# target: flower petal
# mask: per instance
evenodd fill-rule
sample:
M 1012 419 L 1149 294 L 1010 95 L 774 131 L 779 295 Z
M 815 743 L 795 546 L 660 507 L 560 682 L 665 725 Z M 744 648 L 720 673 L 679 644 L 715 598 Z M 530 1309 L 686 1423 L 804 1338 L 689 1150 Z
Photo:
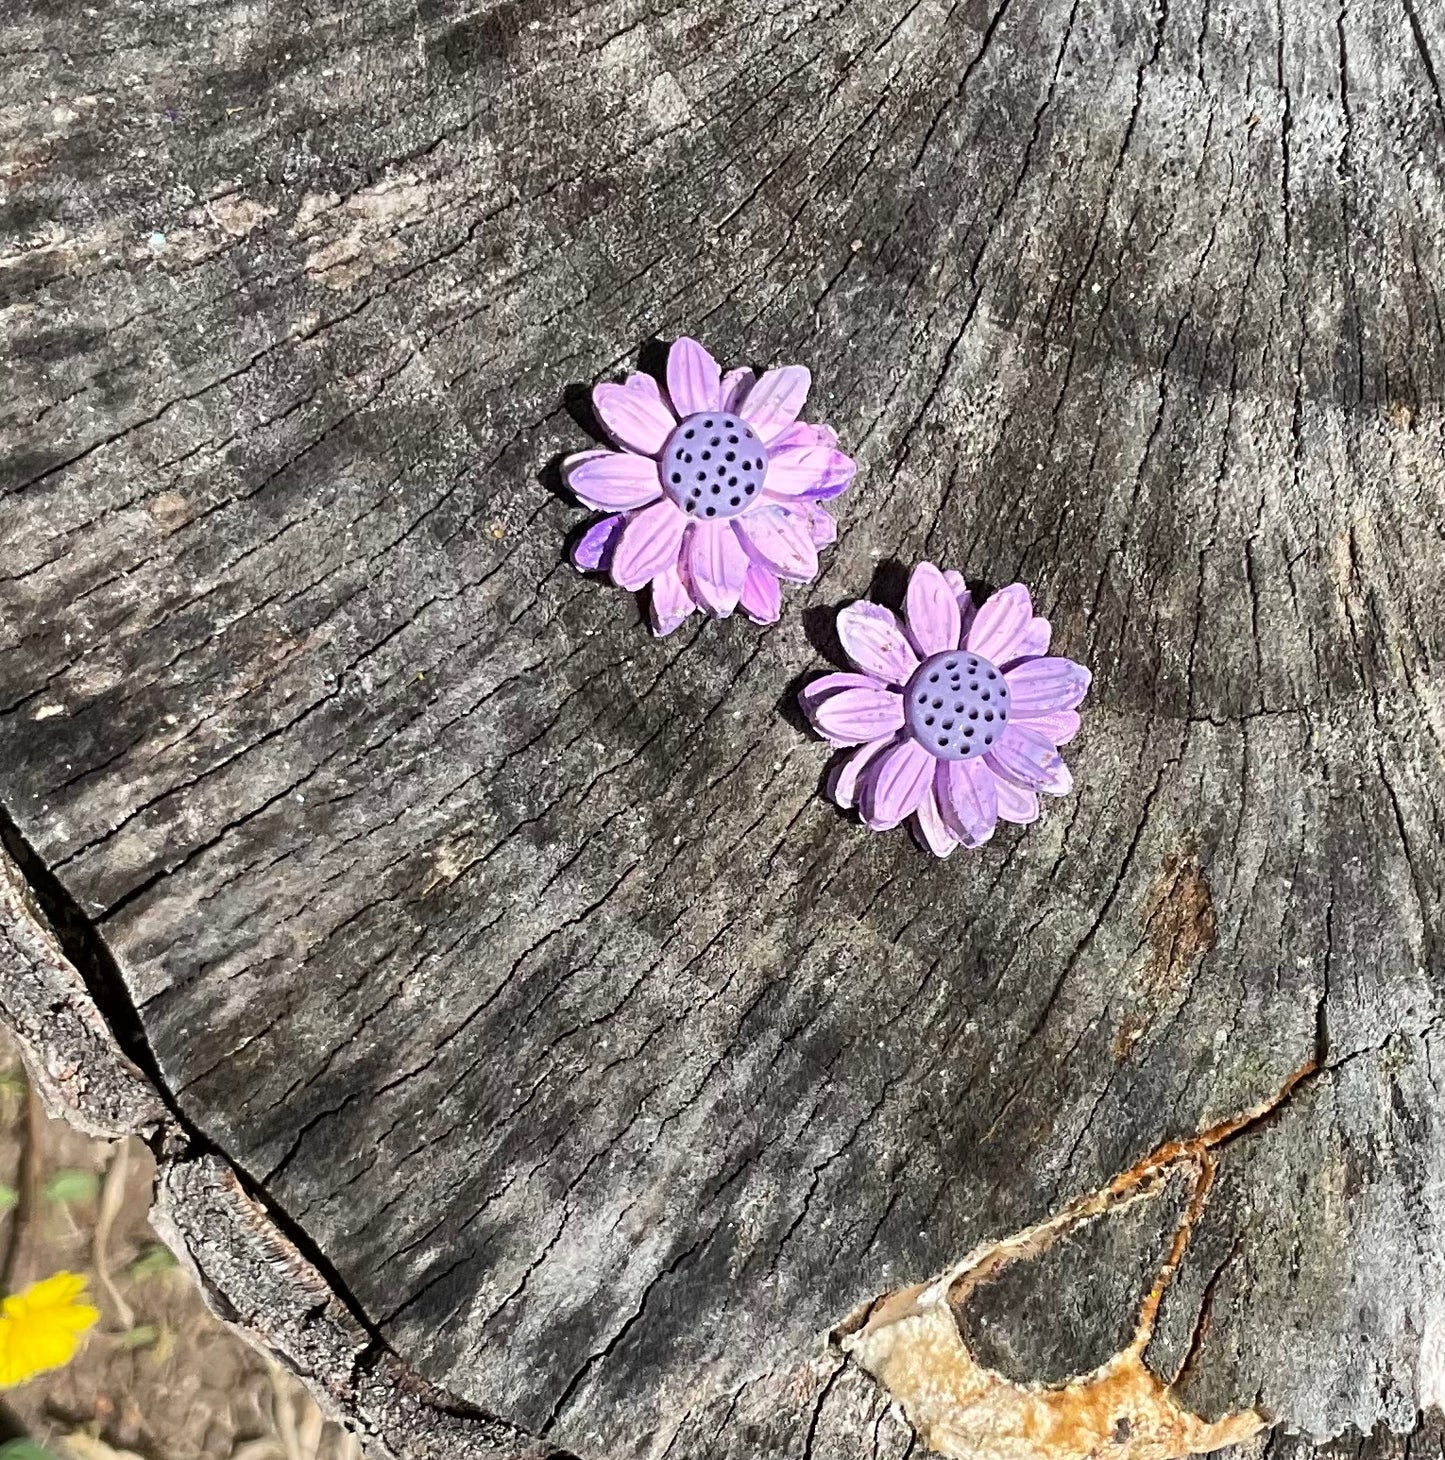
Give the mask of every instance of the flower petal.
M 649 378 L 635 376 L 625 385 L 602 383 L 593 388 L 593 403 L 597 416 L 610 436 L 622 447 L 649 456 L 659 456 L 668 436 L 677 423 L 659 397 L 650 397 L 645 389 L 634 386 L 632 380 Z
M 574 565 L 581 571 L 605 571 L 610 561 L 610 557 L 625 520 L 621 514 L 615 514 L 601 519 L 588 528 L 573 546 L 571 555 Z
M 804 582 L 811 581 L 818 571 L 817 552 L 804 514 L 779 504 L 764 503 L 736 519 L 738 529 L 752 557 L 782 578 Z
M 954 592 L 960 606 L 961 622 L 960 647 L 965 644 L 976 612 L 976 608 L 970 592 L 962 575 L 954 570 L 946 570 L 944 574 L 945 581 Z
M 961 629 L 961 614 L 957 596 L 936 566 L 927 562 L 920 562 L 913 570 L 908 585 L 905 603 L 906 624 L 913 642 L 922 656 L 958 649 Z
M 924 848 L 940 858 L 946 858 L 958 847 L 959 841 L 943 820 L 934 789 L 929 785 L 915 815 L 914 826 L 916 838 Z
M 689 524 L 688 517 L 669 500 L 664 500 L 631 516 L 614 551 L 610 571 L 613 580 L 623 589 L 634 590 L 642 587 L 665 569 L 676 566 L 684 534 Z
M 770 452 L 764 482 L 765 489 L 781 497 L 797 497 L 826 491 L 829 496 L 838 495 L 852 478 L 855 464 L 845 454 L 831 447 L 817 445 Z M 831 484 L 840 482 L 834 491 Z
M 971 847 L 980 846 L 992 836 L 999 816 L 996 776 L 979 759 L 940 761 L 935 776 L 935 788 L 944 821 L 964 845 Z
M 816 547 L 829 546 L 837 540 L 837 530 L 836 523 L 826 510 L 820 506 L 810 503 L 807 508 L 807 518 L 810 535 Z
M 813 501 L 827 501 L 837 497 L 851 485 L 856 472 L 856 463 L 842 451 L 832 450 L 829 468 L 820 484 L 804 494 Z
M 811 716 L 811 706 L 826 695 L 851 688 L 880 690 L 886 688 L 870 675 L 848 672 L 833 672 L 812 680 L 799 691 L 799 699 L 805 711 Z
M 868 764 L 887 746 L 892 742 L 893 736 L 883 736 L 866 743 L 860 748 L 844 756 L 829 774 L 826 793 L 841 809 L 851 810 L 856 804 L 859 777 Z
M 1040 808 L 1037 794 L 1000 777 L 995 777 L 995 790 L 997 798 L 999 819 L 1013 824 L 1028 825 L 1038 820 Z
M 643 372 L 635 372 L 628 375 L 623 382 L 623 387 L 628 390 L 641 393 L 649 401 L 662 405 L 665 409 L 669 409 L 656 379 L 650 374 Z
M 769 445 L 797 420 L 811 384 L 810 372 L 803 366 L 788 366 L 767 372 L 757 380 L 742 403 L 740 414 L 757 432 L 764 445 Z
M 720 409 L 721 395 L 720 367 L 711 354 L 698 342 L 688 337 L 682 337 L 675 340 L 669 351 L 666 373 L 668 393 L 674 408 L 679 416 Z
M 757 563 L 749 563 L 739 601 L 747 616 L 756 623 L 766 624 L 775 623 L 781 614 L 781 597 L 779 580 L 770 570 Z
M 1038 657 L 1016 662 L 1005 674 L 1010 696 L 1010 713 L 1018 719 L 1027 719 L 1056 710 L 1072 710 L 1082 702 L 1091 682 L 1090 671 L 1065 657 Z
M 1065 795 L 1072 788 L 1072 777 L 1054 745 L 1018 724 L 1010 723 L 992 750 L 984 755 L 985 762 L 1000 776 L 1030 790 L 1056 795 Z
M 772 442 L 772 450 L 777 451 L 818 446 L 835 447 L 839 444 L 836 432 L 827 424 L 796 421 L 786 429 Z
M 1018 646 L 1033 620 L 1032 604 L 1027 589 L 1017 582 L 992 594 L 978 610 L 964 647 L 999 666 L 1019 656 Z
M 866 688 L 848 688 L 816 700 L 804 696 L 803 707 L 815 729 L 836 745 L 851 745 L 889 735 L 902 728 L 904 720 L 901 696 L 885 689 L 872 686 Z
M 738 604 L 750 563 L 747 553 L 738 539 L 732 522 L 696 522 L 687 543 L 685 557 L 687 580 L 693 596 L 700 606 L 716 617 L 727 617 Z
M 874 830 L 886 830 L 896 826 L 917 809 L 931 784 L 935 759 L 913 739 L 903 739 L 885 750 L 867 771 L 860 800 L 860 809 L 864 822 Z
M 1048 620 L 1039 616 L 1034 616 L 1027 627 L 1020 635 L 1011 647 L 1011 657 L 1015 659 L 1026 657 L 1036 657 L 1046 655 L 1051 641 L 1051 626 Z
M 0 1388 L 14 1387 L 42 1373 L 68 1363 L 79 1347 L 79 1335 L 99 1321 L 99 1310 L 81 1300 L 85 1296 L 86 1278 L 64 1270 L 7 1296 L 0 1305 Z
M 1077 735 L 1081 722 L 1078 712 L 1071 709 L 1054 711 L 1042 715 L 1030 716 L 1023 722 L 1030 731 L 1041 736 L 1057 746 L 1067 744 Z
M 839 611 L 836 622 L 838 636 L 851 661 L 861 670 L 890 684 L 902 686 L 919 666 L 919 659 L 909 644 L 895 615 L 884 606 L 861 600 L 849 604 Z
M 604 511 L 642 507 L 658 499 L 663 493 L 657 462 L 649 457 L 626 452 L 600 450 L 581 453 L 568 458 L 562 469 L 569 488 L 588 506 Z
M 660 637 L 668 635 L 690 616 L 696 606 L 684 583 L 680 573 L 675 565 L 665 569 L 652 580 L 650 613 L 654 635 Z
M 720 409 L 735 414 L 739 411 L 743 400 L 755 382 L 755 374 L 751 369 L 740 367 L 723 374 L 720 385 Z

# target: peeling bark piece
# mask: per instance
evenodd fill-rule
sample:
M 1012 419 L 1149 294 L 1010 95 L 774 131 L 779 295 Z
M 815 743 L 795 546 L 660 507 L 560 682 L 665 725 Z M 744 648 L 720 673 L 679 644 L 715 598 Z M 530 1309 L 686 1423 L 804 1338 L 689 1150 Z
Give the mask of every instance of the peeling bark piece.
M 10 6 L 1 24 L 0 803 L 105 967 L 95 992 L 164 1099 L 163 1132 L 230 1170 L 368 1336 L 354 1386 L 435 1385 L 515 1436 L 595 1460 L 751 1456 L 750 1433 L 795 1459 L 877 1414 L 816 1400 L 839 1318 L 1052 1218 L 1172 1143 L 1179 1168 L 1209 1165 L 1191 1141 L 1273 1101 L 1299 1069 L 1319 1066 L 1269 1121 L 1209 1148 L 1215 1182 L 1158 1326 L 1157 1371 L 1203 1420 L 1254 1408 L 1316 1437 L 1408 1421 L 1439 1389 L 1438 1097 L 1425 1032 L 1445 1010 L 1445 700 L 1445 341 L 1435 282 L 1445 275 L 1445 15 L 1420 0 L 1060 0 L 888 3 L 379 0 L 198 16 L 183 0 L 120 7 Z M 756 368 L 806 360 L 816 407 L 860 460 L 825 577 L 766 631 L 741 619 L 684 628 L 662 643 L 562 559 L 588 516 L 562 492 L 555 464 L 589 443 L 584 384 L 626 376 L 651 338 L 688 333 Z M 827 658 L 818 611 L 888 584 L 892 560 L 949 563 L 976 585 L 1028 581 L 1062 652 L 1095 671 L 1069 797 L 937 867 L 902 838 L 867 838 L 817 798 L 830 754 L 797 725 L 789 690 Z M 65 1100 L 100 1066 L 95 1024 L 47 1025 L 32 943 L 3 999 Z M 1133 1254 L 1062 1327 L 1080 1357 L 1113 1348 Z M 134 1089 L 104 1121 L 153 1118 Z
M 1122 1460 L 1171 1460 L 1244 1442 L 1264 1430 L 1266 1420 L 1251 1410 L 1210 1424 L 1185 1410 L 1132 1349 L 1123 1351 L 1096 1370 L 1056 1387 L 1012 1383 L 979 1364 L 965 1348 L 945 1298 L 937 1292 L 880 1311 L 875 1322 L 852 1343 L 850 1351 L 896 1395 L 927 1446 L 954 1460 L 1087 1460 L 1104 1454 Z
M 1160 1310 L 1207 1206 L 1223 1148 L 1266 1122 L 1319 1071 L 1312 1065 L 1297 1071 L 1273 1099 L 1182 1142 L 1169 1142 L 1094 1192 L 1028 1229 L 980 1247 L 931 1284 L 894 1293 L 839 1329 L 842 1347 L 896 1396 L 928 1445 L 957 1460 L 1002 1460 L 1007 1457 L 1042 1456 L 1055 1460 L 1089 1460 L 1106 1451 L 1127 1460 L 1168 1460 L 1245 1441 L 1266 1429 L 1269 1416 L 1254 1404 L 1208 1419 L 1187 1408 L 1177 1390 L 1144 1362 Z M 1096 1318 L 1089 1329 L 1050 1340 L 1029 1324 L 1028 1306 L 1042 1307 L 1052 1295 L 1067 1313 L 1067 1289 L 1032 1287 L 1087 1265 L 1089 1257 L 1119 1246 L 1127 1254 L 1122 1264 L 1113 1256 L 1091 1292 L 1105 1304 L 1129 1288 L 1129 1273 L 1140 1266 L 1141 1246 L 1157 1249 L 1156 1270 L 1140 1283 L 1137 1306 L 1126 1311 L 1128 1340 L 1084 1372 L 1077 1368 L 1091 1338 L 1096 1344 L 1109 1327 Z M 1000 1340 L 1028 1345 L 1028 1374 L 1015 1379 L 994 1364 Z M 1001 1310 L 1011 1297 L 1022 1309 L 1003 1329 Z M 985 1348 L 978 1353 L 970 1342 L 982 1319 Z

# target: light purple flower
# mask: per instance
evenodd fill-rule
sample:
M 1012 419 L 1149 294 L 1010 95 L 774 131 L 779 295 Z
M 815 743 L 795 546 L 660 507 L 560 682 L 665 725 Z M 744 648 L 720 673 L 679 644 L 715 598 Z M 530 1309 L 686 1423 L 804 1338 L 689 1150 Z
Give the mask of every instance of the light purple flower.
M 562 467 L 569 488 L 587 505 L 610 514 L 590 527 L 572 551 L 579 569 L 605 571 L 623 589 L 637 590 L 651 584 L 651 616 L 655 634 L 668 635 L 697 608 L 714 617 L 728 617 L 738 606 L 757 623 L 774 623 L 780 614 L 780 580 L 811 582 L 818 570 L 818 550 L 836 539 L 834 521 L 820 504 L 843 492 L 856 471 L 830 427 L 798 421 L 811 381 L 806 367 L 788 366 L 756 376 L 748 369 L 723 372 L 706 349 L 691 338 L 679 338 L 669 349 L 665 393 L 651 376 L 633 373 L 622 384 L 600 383 L 592 391 L 596 415 L 621 450 L 590 450 L 567 458 Z
M 1077 710 L 1090 685 L 1090 671 L 1068 659 L 1049 656 L 1050 625 L 1035 613 L 1026 587 L 1016 583 L 993 594 L 976 610 L 962 577 L 923 561 L 914 568 L 908 584 L 903 622 L 889 609 L 867 601 L 852 602 L 837 614 L 837 635 L 858 673 L 827 674 L 806 686 L 799 698 L 812 726 L 836 747 L 858 747 L 842 759 L 829 777 L 828 795 L 843 809 L 858 808 L 865 825 L 882 832 L 910 818 L 921 845 L 946 858 L 956 846 L 979 847 L 991 837 L 999 819 L 1024 825 L 1038 819 L 1040 794 L 1062 796 L 1072 788 L 1072 778 L 1057 749 L 1075 736 L 1081 723 Z

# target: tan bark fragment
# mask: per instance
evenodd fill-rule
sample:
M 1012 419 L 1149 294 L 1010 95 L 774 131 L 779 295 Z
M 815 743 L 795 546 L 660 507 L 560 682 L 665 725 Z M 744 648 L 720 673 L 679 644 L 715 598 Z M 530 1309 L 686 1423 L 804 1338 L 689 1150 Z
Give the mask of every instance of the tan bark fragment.
M 1180 1263 L 1213 1184 L 1217 1147 L 1273 1112 L 1316 1067 L 1312 1063 L 1297 1071 L 1274 1098 L 1191 1138 L 1169 1142 L 1095 1192 L 1080 1198 L 1038 1226 L 974 1250 L 956 1267 L 929 1284 L 895 1292 L 840 1328 L 838 1336 L 844 1350 L 892 1393 L 929 1448 L 958 1460 L 1173 1460 L 1243 1442 L 1267 1427 L 1269 1418 L 1253 1408 L 1209 1422 L 1183 1408 L 1165 1382 L 1143 1362 L 1161 1300 Z M 1039 1253 L 1075 1224 L 1155 1195 L 1166 1175 L 1181 1170 L 1192 1172 L 1193 1188 L 1169 1251 L 1139 1311 L 1131 1344 L 1095 1370 L 1055 1386 L 1014 1382 L 977 1362 L 964 1343 L 954 1313 L 973 1289 L 1013 1262 Z

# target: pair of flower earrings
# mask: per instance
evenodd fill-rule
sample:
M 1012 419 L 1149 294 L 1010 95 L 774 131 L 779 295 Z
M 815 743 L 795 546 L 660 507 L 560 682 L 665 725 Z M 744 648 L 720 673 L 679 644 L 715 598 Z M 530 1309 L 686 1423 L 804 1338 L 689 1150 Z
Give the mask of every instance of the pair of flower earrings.
M 775 623 L 781 612 L 781 581 L 812 582 L 818 571 L 818 550 L 836 541 L 836 525 L 823 505 L 849 486 L 856 470 L 831 428 L 799 420 L 811 381 L 804 366 L 724 372 L 703 345 L 682 337 L 668 351 L 665 392 L 651 376 L 639 373 L 593 388 L 595 415 L 620 450 L 593 449 L 566 458 L 562 471 L 571 491 L 587 506 L 608 514 L 585 531 L 572 553 L 579 570 L 604 572 L 629 592 L 650 587 L 653 632 L 666 636 L 696 610 L 721 619 L 740 609 L 757 624 Z M 1050 624 L 1035 613 L 1026 587 L 1014 583 L 975 605 L 961 575 L 922 561 L 911 570 L 902 616 L 872 601 L 854 601 L 838 611 L 837 635 L 856 672 L 824 674 L 802 689 L 800 703 L 812 727 L 835 748 L 850 748 L 827 778 L 829 798 L 879 832 L 910 819 L 919 843 L 939 857 L 987 842 L 1000 820 L 1026 825 L 1038 819 L 1040 795 L 1064 796 L 1073 783 L 1058 748 L 1075 736 L 1091 673 L 1070 659 L 1049 655 Z

